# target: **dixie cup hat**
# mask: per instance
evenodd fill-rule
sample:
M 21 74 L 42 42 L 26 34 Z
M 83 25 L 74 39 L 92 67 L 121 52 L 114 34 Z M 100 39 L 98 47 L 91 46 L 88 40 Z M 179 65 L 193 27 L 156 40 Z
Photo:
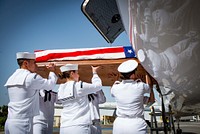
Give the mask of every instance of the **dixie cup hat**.
M 78 64 L 67 64 L 65 65 L 60 67 L 61 72 L 64 72 L 72 70 L 78 70 Z
M 37 56 L 33 53 L 25 52 L 20 52 L 16 53 L 16 59 L 35 59 L 36 57 Z
M 137 68 L 138 66 L 138 62 L 134 60 L 128 60 L 124 62 L 119 65 L 118 70 L 120 73 L 127 73 L 131 72 Z

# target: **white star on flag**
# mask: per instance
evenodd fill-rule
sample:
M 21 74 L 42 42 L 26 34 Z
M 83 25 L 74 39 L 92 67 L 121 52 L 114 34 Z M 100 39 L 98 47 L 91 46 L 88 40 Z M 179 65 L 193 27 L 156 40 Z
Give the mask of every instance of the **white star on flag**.
M 129 53 L 131 54 L 133 51 L 129 49 L 128 52 Z

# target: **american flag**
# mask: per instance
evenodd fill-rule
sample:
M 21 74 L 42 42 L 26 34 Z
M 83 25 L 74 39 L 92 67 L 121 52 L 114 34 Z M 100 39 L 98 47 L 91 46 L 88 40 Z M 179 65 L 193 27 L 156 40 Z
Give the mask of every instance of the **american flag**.
M 81 60 L 100 59 L 113 59 L 128 58 L 132 58 L 136 57 L 135 53 L 132 47 L 133 46 L 118 46 L 116 47 L 106 47 L 92 48 L 88 48 L 70 49 L 63 49 L 45 50 L 37 50 L 35 51 L 36 57 L 36 62 L 40 62 L 55 61 L 74 60 Z

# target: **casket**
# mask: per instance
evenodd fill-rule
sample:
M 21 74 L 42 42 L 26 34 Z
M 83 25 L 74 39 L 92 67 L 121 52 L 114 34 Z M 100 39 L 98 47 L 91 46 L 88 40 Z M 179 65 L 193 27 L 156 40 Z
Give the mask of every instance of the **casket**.
M 111 47 L 89 48 L 69 49 L 65 49 L 43 50 L 37 50 L 35 51 L 36 57 L 36 62 L 38 66 L 37 73 L 39 73 L 42 77 L 47 78 L 49 73 L 50 72 L 46 69 L 46 65 L 47 65 L 51 62 L 55 64 L 56 66 L 56 74 L 60 73 L 60 66 L 62 66 L 66 64 L 78 64 L 79 70 L 80 80 L 86 82 L 91 82 L 92 75 L 92 71 L 91 66 L 100 66 L 100 68 L 98 71 L 99 76 L 102 80 L 103 86 L 112 86 L 112 85 L 116 80 L 120 80 L 120 74 L 117 70 L 118 66 L 123 62 L 127 60 L 133 59 L 137 61 L 138 61 L 136 57 L 135 53 L 132 47 L 130 46 L 119 46 L 115 47 Z M 144 81 L 145 76 L 146 72 L 140 63 L 139 65 L 136 73 L 138 78 L 142 79 Z M 65 82 L 63 81 L 65 80 L 58 79 L 58 84 Z

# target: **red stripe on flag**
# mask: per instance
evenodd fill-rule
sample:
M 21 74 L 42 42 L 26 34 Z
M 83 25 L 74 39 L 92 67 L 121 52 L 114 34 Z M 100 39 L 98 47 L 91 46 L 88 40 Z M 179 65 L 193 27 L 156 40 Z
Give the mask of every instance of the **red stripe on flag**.
M 86 55 L 90 56 L 89 55 L 99 54 L 114 53 L 124 52 L 124 51 L 123 47 L 119 47 L 115 48 L 105 48 L 101 49 L 89 50 L 78 51 L 62 53 L 50 53 L 44 56 L 38 57 L 36 57 L 36 62 L 44 62 L 52 59 L 61 58 L 74 57 L 79 56 Z

